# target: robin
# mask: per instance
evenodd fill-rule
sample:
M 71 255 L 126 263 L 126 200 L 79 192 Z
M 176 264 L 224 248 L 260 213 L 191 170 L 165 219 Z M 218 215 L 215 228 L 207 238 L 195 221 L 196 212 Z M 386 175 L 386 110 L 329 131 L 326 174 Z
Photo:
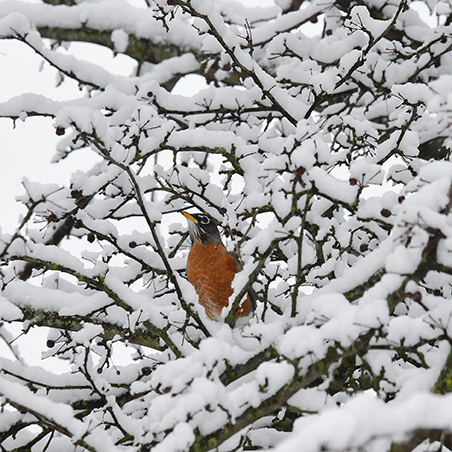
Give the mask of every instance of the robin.
M 228 306 L 229 298 L 233 292 L 231 285 L 236 273 L 241 270 L 242 266 L 237 257 L 227 251 L 221 239 L 216 224 L 210 216 L 204 213 L 194 214 L 182 212 L 187 219 L 192 246 L 189 253 L 187 263 L 187 273 L 190 283 L 194 286 L 199 298 L 199 302 L 205 309 L 207 315 L 211 320 L 220 317 L 223 308 Z M 236 315 L 236 319 L 245 316 L 254 311 L 256 296 L 251 288 L 246 299 L 239 308 Z

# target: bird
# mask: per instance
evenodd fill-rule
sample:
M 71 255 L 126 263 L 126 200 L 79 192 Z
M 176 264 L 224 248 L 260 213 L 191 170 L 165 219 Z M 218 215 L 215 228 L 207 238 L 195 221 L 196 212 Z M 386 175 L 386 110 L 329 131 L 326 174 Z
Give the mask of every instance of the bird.
M 194 286 L 199 298 L 199 302 L 204 308 L 207 316 L 213 320 L 220 320 L 222 309 L 229 305 L 229 297 L 234 293 L 231 284 L 237 272 L 241 270 L 242 266 L 237 256 L 228 252 L 222 241 L 217 227 L 213 219 L 207 213 L 189 213 L 183 210 L 182 214 L 188 219 L 188 228 L 191 241 L 191 246 L 187 261 L 186 269 L 189 282 Z M 238 309 L 235 319 L 245 317 L 254 311 L 256 303 L 256 294 L 250 289 L 245 300 Z

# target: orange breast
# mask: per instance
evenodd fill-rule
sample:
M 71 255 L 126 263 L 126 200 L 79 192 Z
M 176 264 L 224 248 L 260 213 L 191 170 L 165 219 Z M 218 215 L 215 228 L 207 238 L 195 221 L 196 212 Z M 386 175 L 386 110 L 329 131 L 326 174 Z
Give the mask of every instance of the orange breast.
M 231 283 L 235 275 L 239 270 L 239 265 L 235 258 L 229 254 L 223 245 L 211 243 L 204 245 L 197 241 L 192 247 L 189 254 L 187 262 L 187 273 L 190 283 L 194 286 L 199 298 L 199 303 L 205 308 L 207 316 L 212 319 L 219 317 L 223 308 L 228 305 L 229 298 L 233 292 L 231 287 Z M 250 306 L 249 296 L 239 309 L 236 318 L 249 314 Z

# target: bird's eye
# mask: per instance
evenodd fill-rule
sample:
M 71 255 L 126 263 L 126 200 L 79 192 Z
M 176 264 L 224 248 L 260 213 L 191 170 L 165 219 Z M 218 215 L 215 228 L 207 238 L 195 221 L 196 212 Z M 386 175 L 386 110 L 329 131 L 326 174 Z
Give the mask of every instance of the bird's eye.
M 210 218 L 205 215 L 201 215 L 197 218 L 199 218 L 200 223 L 205 224 L 209 224 L 210 222 Z

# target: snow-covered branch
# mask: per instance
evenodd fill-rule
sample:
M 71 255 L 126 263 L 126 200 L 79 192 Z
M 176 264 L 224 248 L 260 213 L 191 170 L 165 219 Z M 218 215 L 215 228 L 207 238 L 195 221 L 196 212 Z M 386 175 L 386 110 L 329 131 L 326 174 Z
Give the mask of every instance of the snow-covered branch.
M 80 89 L 77 99 L 58 100 L 27 92 L 0 104 L 0 118 L 25 121 L 32 116 L 51 117 L 59 142 L 53 162 L 57 163 L 79 150 L 90 151 L 94 162 L 88 172 L 75 168 L 65 184 L 23 182 L 24 193 L 19 199 L 27 209 L 15 232 L 0 235 L 0 337 L 9 344 L 10 358 L 0 357 L 0 446 L 2 450 L 165 451 L 320 450 L 410 452 L 424 441 L 426 447 L 449 446 L 452 345 L 452 232 L 451 95 L 452 9 L 444 3 L 427 2 L 439 19 L 434 26 L 419 11 L 419 2 L 280 1 L 269 7 L 251 7 L 228 0 L 148 0 L 134 6 L 125 1 L 45 1 L 33 4 L 7 0 L 0 6 L 0 39 L 14 40 L 31 49 L 64 78 L 76 79 Z M 207 272 L 215 264 L 195 262 L 203 290 L 192 285 L 186 271 L 190 243 L 186 218 L 199 211 L 209 234 L 190 237 L 207 253 L 224 249 L 234 270 Z M 130 77 L 112 74 L 101 65 L 72 56 L 70 42 L 92 42 L 135 59 Z M 40 348 L 43 356 L 66 364 L 59 376 L 23 360 L 11 325 L 19 325 L 25 338 L 38 329 L 48 334 Z M 230 292 L 228 303 L 213 320 L 199 302 L 214 281 Z M 181 96 L 172 88 L 187 75 L 204 76 L 205 86 L 197 92 L 189 85 Z M 241 309 L 256 298 L 256 309 L 247 317 L 236 318 Z M 214 304 L 221 296 L 208 294 Z

